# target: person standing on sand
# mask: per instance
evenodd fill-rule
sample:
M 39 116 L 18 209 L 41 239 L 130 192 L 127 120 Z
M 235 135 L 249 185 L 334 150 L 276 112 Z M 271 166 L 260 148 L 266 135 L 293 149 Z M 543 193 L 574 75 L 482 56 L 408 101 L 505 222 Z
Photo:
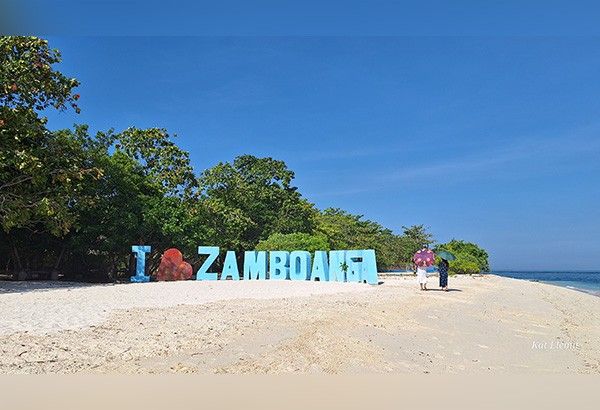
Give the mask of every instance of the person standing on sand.
M 417 266 L 417 271 L 416 271 L 418 283 L 419 283 L 421 290 L 427 291 L 426 283 L 427 285 L 427 282 L 426 267 L 424 266 Z
M 448 291 L 448 274 L 449 264 L 447 260 L 445 259 L 441 259 L 441 261 L 439 265 L 438 264 L 439 281 L 439 285 L 444 291 Z

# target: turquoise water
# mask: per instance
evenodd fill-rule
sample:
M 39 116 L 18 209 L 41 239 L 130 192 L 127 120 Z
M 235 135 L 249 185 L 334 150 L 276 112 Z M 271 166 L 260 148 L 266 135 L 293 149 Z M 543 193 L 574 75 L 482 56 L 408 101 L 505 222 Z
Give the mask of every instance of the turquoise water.
M 565 287 L 590 293 L 595 295 L 600 296 L 600 272 L 592 272 L 588 271 L 578 272 L 564 272 L 542 271 L 538 272 L 532 271 L 494 271 L 493 274 L 518 279 L 542 282 Z

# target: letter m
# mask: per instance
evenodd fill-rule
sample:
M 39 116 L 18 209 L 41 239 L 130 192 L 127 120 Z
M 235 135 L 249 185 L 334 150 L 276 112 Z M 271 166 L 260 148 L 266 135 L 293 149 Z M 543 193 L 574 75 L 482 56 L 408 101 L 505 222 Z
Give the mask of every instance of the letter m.
M 267 255 L 266 251 L 247 251 L 244 253 L 244 257 L 243 274 L 244 280 L 248 280 L 252 279 L 257 280 L 266 280 L 267 262 Z

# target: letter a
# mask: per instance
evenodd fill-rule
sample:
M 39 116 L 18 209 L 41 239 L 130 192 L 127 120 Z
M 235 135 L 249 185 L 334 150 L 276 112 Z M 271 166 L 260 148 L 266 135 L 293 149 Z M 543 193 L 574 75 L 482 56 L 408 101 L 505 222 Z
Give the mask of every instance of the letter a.
M 223 270 L 221 274 L 220 280 L 225 280 L 231 276 L 233 280 L 239 280 L 239 272 L 237 264 L 236 256 L 234 251 L 227 251 L 225 259 L 224 264 Z
M 377 268 L 375 251 L 371 249 L 367 250 L 363 250 L 362 253 L 363 255 L 362 268 L 360 276 L 362 280 L 366 281 L 368 284 L 377 285 L 378 283 L 378 275 Z
M 311 274 L 311 280 L 316 280 L 317 278 L 321 281 L 329 281 L 329 269 L 327 257 L 327 251 L 316 251 L 315 254 Z

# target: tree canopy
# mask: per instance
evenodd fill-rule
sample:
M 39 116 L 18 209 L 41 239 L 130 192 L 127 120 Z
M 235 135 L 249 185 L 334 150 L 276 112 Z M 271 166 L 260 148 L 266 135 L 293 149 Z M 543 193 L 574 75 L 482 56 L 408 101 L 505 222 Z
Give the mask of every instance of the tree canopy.
M 289 233 L 291 234 L 274 233 L 266 239 L 259 242 L 256 247 L 256 250 L 272 251 L 273 250 L 282 250 L 286 251 L 303 250 L 313 252 L 320 250 L 328 251 L 330 249 L 327 238 L 318 234 L 313 235 L 305 233 Z
M 47 108 L 62 110 L 71 107 L 80 112 L 76 102 L 80 96 L 73 91 L 79 84 L 77 80 L 65 76 L 52 66 L 61 61 L 60 52 L 49 49 L 47 41 L 33 37 L 0 37 L 0 214 L 1 226 L 4 231 L 23 227 L 49 230 L 54 234 L 64 234 L 72 227 L 75 218 L 69 207 L 81 189 L 84 177 L 98 175 L 98 170 L 85 160 L 81 139 L 71 138 L 64 133 L 53 133 L 46 128 L 46 119 L 39 114 Z
M 449 273 L 470 274 L 490 271 L 489 270 L 488 253 L 476 244 L 454 239 L 444 244 L 437 245 L 435 250 L 444 250 L 448 251 L 456 256 L 456 260 L 449 262 L 450 266 Z

